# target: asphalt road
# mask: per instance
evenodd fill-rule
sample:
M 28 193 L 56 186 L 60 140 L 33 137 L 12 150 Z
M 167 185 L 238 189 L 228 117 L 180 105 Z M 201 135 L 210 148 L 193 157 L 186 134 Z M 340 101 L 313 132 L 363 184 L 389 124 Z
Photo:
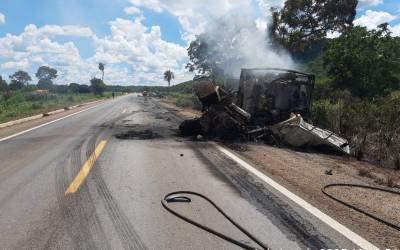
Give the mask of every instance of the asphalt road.
M 12 138 L 0 142 L 0 248 L 9 249 L 72 249 L 237 249 L 234 245 L 201 230 L 173 216 L 162 207 L 160 201 L 165 194 L 177 190 L 192 190 L 207 195 L 225 210 L 228 214 L 272 249 L 356 248 L 356 246 L 340 234 L 291 202 L 271 188 L 236 166 L 217 151 L 211 143 L 194 141 L 177 136 L 177 126 L 180 120 L 176 115 L 158 105 L 156 100 L 146 100 L 135 95 L 127 95 L 98 105 L 91 109 Z M 194 198 L 191 204 L 171 204 L 178 210 L 194 219 L 248 244 L 258 246 L 241 233 L 204 201 Z M 66 194 L 66 190 L 85 164 L 93 165 L 90 171 L 75 193 Z M 104 149 L 95 162 L 90 156 L 102 141 L 106 141 Z

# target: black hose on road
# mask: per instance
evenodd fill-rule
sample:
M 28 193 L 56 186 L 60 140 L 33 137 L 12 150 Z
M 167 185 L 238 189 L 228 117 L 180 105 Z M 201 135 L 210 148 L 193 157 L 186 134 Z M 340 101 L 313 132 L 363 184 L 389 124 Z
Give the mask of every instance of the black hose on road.
M 213 201 L 207 197 L 199 193 L 191 191 L 175 191 L 177 192 L 172 192 L 166 195 L 161 202 L 163 207 L 168 211 L 179 218 L 210 233 L 215 235 L 223 239 L 244 249 L 253 250 L 259 249 L 252 246 L 243 243 L 230 237 L 202 224 L 191 219 L 175 211 L 168 206 L 168 203 L 179 202 L 183 202 L 190 203 L 191 199 L 185 195 L 192 195 L 197 196 L 202 198 L 208 202 L 220 213 L 230 222 L 237 228 L 252 240 L 258 244 L 261 248 L 265 250 L 269 249 L 268 247 L 249 232 L 242 227 L 229 216 L 217 205 Z
M 383 192 L 399 195 L 400 195 L 400 192 L 381 188 L 363 185 L 353 184 L 337 183 L 333 183 L 335 184 L 329 184 L 325 186 L 321 189 L 322 193 L 332 199 L 342 204 L 359 212 L 380 222 L 399 231 L 400 231 L 400 225 L 397 225 L 393 223 L 378 217 L 375 215 L 359 208 L 335 197 L 327 192 L 326 189 L 333 187 L 354 187 L 368 189 Z

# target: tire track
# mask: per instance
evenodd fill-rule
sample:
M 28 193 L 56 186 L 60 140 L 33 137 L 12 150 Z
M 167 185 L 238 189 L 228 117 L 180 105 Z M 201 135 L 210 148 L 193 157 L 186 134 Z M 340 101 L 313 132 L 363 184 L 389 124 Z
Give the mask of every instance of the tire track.
M 107 186 L 101 174 L 98 162 L 96 162 L 93 169 L 91 173 L 96 184 L 97 191 L 104 202 L 106 210 L 109 214 L 114 227 L 125 249 L 132 249 L 136 250 L 143 249 L 147 249 L 144 243 L 139 236 L 130 222 L 128 217 L 122 212 Z M 88 143 L 86 154 L 88 156 L 94 151 L 97 139 L 97 137 L 93 136 Z
M 71 178 L 79 169 L 81 165 L 81 155 L 83 142 L 73 150 L 70 155 L 68 165 L 61 165 L 57 167 L 56 175 L 57 191 L 57 196 L 61 212 L 65 222 L 65 228 L 77 248 L 81 249 L 110 248 L 106 240 L 105 233 L 101 228 L 99 219 L 86 183 L 81 186 L 79 192 L 73 195 L 65 196 L 64 192 L 68 185 Z

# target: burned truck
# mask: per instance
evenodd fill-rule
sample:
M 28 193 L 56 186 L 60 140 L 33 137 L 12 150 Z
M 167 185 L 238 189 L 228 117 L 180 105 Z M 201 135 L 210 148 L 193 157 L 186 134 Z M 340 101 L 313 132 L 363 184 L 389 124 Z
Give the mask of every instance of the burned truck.
M 311 99 L 315 81 L 313 75 L 290 70 L 274 69 L 242 69 L 237 96 L 236 104 L 240 107 L 245 110 L 251 115 L 253 124 L 262 126 L 275 124 L 289 118 L 291 113 L 302 115 L 304 117 L 308 117 L 310 113 Z
M 312 96 L 315 80 L 313 75 L 291 70 L 271 68 L 258 68 L 254 69 L 242 69 L 237 91 L 227 91 L 223 87 L 216 85 L 212 79 L 207 77 L 198 77 L 194 79 L 194 90 L 203 107 L 203 113 L 201 117 L 191 120 L 184 121 L 180 126 L 181 134 L 185 136 L 194 135 L 201 135 L 211 137 L 218 137 L 222 139 L 231 139 L 240 138 L 248 140 L 263 140 L 278 143 L 282 143 L 297 147 L 316 146 L 324 146 L 341 153 L 350 154 L 348 142 L 332 132 L 314 126 L 303 119 L 309 119 L 311 108 Z

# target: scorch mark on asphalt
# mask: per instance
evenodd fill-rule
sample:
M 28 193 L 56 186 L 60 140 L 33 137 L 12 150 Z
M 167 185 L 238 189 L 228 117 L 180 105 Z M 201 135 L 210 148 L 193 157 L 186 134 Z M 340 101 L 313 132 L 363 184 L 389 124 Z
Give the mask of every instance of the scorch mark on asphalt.
M 97 146 L 95 150 L 90 156 L 84 164 L 79 172 L 75 178 L 68 187 L 65 192 L 65 195 L 72 194 L 74 194 L 79 188 L 82 183 L 83 183 L 90 171 L 97 159 L 100 155 L 104 148 L 107 143 L 107 140 L 102 140 Z

